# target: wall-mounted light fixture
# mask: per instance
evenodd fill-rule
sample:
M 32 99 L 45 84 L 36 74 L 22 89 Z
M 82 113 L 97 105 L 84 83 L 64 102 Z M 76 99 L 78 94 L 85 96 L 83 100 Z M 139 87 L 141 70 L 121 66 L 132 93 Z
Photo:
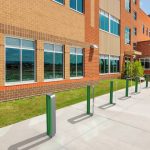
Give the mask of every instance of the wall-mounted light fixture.
M 90 48 L 94 49 L 94 48 L 98 49 L 98 45 L 94 44 L 90 45 Z

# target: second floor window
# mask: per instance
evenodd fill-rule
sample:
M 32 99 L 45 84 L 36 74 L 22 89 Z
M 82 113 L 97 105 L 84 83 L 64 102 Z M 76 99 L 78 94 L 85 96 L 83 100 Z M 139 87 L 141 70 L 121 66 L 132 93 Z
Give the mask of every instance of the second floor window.
M 134 10 L 133 15 L 134 20 L 138 19 L 137 18 L 137 14 Z
M 71 8 L 79 12 L 83 13 L 84 9 L 84 0 L 70 0 L 70 8 Z
M 130 0 L 125 0 L 125 8 L 129 13 L 131 10 Z
M 131 31 L 127 26 L 125 29 L 125 44 L 130 44 L 131 39 L 129 38 L 131 38 L 130 34 L 131 36 Z
M 133 29 L 133 35 L 137 35 L 137 28 L 135 26 Z
M 145 32 L 145 24 L 144 26 L 143 24 L 142 29 L 143 35 Z
M 109 32 L 109 14 L 102 10 L 101 9 L 100 16 L 100 29 L 104 30 L 105 31 Z
M 120 33 L 120 25 L 119 20 L 112 16 L 110 16 L 110 32 L 116 35 L 120 35 L 119 31 Z

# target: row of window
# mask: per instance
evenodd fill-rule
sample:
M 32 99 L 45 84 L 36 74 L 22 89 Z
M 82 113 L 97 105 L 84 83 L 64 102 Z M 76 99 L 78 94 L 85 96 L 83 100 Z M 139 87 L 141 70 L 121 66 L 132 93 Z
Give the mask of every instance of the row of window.
M 120 70 L 120 63 L 119 65 L 120 62 L 119 57 L 106 55 L 100 55 L 100 60 L 99 58 L 100 61 L 99 62 L 100 66 L 99 64 L 100 69 L 100 73 L 102 74 L 111 73 L 118 73 Z
M 5 46 L 6 52 L 6 78 L 6 83 L 23 82 L 25 82 L 34 81 L 36 77 L 35 48 L 35 43 L 34 41 L 22 39 L 7 37 Z M 64 77 L 64 46 L 62 45 L 46 43 L 44 45 L 44 80 L 63 79 Z M 83 72 L 83 50 L 84 49 L 80 48 L 71 47 L 70 50 L 70 76 L 71 78 L 78 77 L 83 77 L 84 73 Z M 100 73 L 118 73 L 119 71 L 119 57 L 103 55 L 101 55 L 100 58 Z
M 6 83 L 17 82 L 34 81 L 36 73 L 35 68 L 35 42 L 33 41 L 21 39 L 7 37 L 6 40 L 6 47 L 5 45 L 6 51 Z M 62 45 L 53 44 L 45 43 L 44 46 L 44 78 L 45 80 L 58 79 L 62 79 L 64 76 L 64 46 Z M 83 75 L 83 50 L 80 48 L 71 48 L 70 51 L 70 77 L 82 77 Z
M 125 0 L 125 9 L 129 12 L 131 12 L 131 0 Z M 132 1 L 134 2 L 132 3 L 137 4 L 137 1 L 135 0 Z
M 140 59 L 142 66 L 143 66 L 145 70 L 149 70 L 150 68 L 150 58 L 142 58 Z
M 79 12 L 83 13 L 84 9 L 84 0 L 70 0 L 70 8 Z M 59 3 L 64 5 L 65 4 L 64 0 L 53 0 Z
M 118 19 L 112 16 L 106 12 L 102 10 L 100 11 L 99 24 L 99 28 L 103 30 L 119 36 L 120 34 L 120 23 Z

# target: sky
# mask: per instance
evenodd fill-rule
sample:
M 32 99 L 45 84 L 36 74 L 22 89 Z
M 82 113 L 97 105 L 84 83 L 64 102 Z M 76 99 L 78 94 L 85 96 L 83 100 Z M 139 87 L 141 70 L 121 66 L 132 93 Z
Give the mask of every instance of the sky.
M 140 0 L 140 5 L 143 10 L 148 14 L 150 14 L 150 0 Z

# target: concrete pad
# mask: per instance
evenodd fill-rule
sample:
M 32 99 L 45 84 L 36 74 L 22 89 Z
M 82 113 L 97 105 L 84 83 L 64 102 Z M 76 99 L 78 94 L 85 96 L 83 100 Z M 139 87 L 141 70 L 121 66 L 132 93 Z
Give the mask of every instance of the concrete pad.
M 114 93 L 114 101 L 117 105 L 107 105 L 109 102 L 109 94 L 98 97 L 95 98 L 94 112 L 94 116 L 89 116 L 85 115 L 86 111 L 86 102 L 83 102 L 58 110 L 57 111 L 56 119 L 57 123 L 57 131 L 56 136 L 51 139 L 46 135 L 46 116 L 42 115 L 34 118 L 17 123 L 0 129 L 0 150 L 29 150 L 27 149 L 36 150 L 95 150 L 99 149 L 106 150 L 149 150 L 150 148 L 150 96 L 150 88 L 141 88 L 141 93 L 133 95 L 127 99 L 119 99 L 125 96 L 125 89 L 118 91 Z M 91 109 L 93 107 L 91 98 Z M 134 87 L 131 88 L 134 90 Z

